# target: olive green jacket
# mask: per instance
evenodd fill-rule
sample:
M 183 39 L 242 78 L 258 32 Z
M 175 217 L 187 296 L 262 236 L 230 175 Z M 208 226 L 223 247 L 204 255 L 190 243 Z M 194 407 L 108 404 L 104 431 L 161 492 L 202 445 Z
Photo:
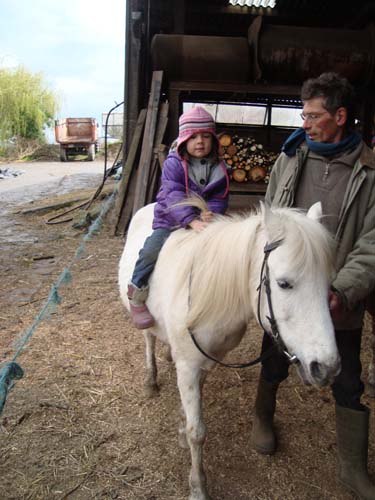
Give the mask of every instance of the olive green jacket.
M 349 310 L 353 309 L 358 302 L 363 301 L 375 287 L 375 154 L 363 142 L 363 147 L 360 157 L 353 167 L 353 171 L 348 183 L 339 217 L 338 225 L 335 238 L 337 244 L 336 253 L 336 275 L 331 285 L 340 294 Z M 281 207 L 292 207 L 300 173 L 307 157 L 308 150 L 305 143 L 296 152 L 295 156 L 289 157 L 283 153 L 278 158 L 272 170 L 266 196 L 266 201 L 269 205 Z

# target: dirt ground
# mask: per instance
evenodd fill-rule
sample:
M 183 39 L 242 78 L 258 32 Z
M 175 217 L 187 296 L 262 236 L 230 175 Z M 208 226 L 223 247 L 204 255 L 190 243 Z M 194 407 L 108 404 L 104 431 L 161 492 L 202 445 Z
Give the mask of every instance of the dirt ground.
M 133 328 L 119 298 L 117 282 L 117 268 L 124 242 L 123 238 L 112 236 L 113 222 L 110 215 L 99 233 L 88 240 L 81 259 L 72 259 L 85 234 L 85 229 L 74 229 L 71 223 L 48 225 L 46 221 L 54 211 L 26 213 L 29 208 L 56 203 L 57 197 L 19 203 L 1 195 L 2 224 L 0 244 L 1 296 L 0 325 L 0 362 L 9 361 L 14 353 L 14 342 L 28 330 L 45 303 L 52 285 L 66 266 L 71 268 L 73 281 L 59 290 L 62 302 L 51 315 L 36 328 L 24 351 L 17 360 L 26 373 L 10 392 L 0 422 L 0 498 L 4 500 L 33 499 L 74 499 L 179 500 L 188 498 L 189 452 L 178 447 L 177 429 L 179 414 L 179 402 L 173 365 L 165 359 L 163 346 L 158 347 L 160 395 L 152 400 L 143 397 L 144 349 L 142 334 Z M 277 453 L 271 457 L 258 456 L 249 446 L 253 404 L 259 368 L 234 370 L 218 367 L 208 376 L 204 396 L 204 413 L 208 431 L 204 457 L 210 494 L 214 500 L 347 500 L 354 498 L 342 489 L 335 477 L 336 459 L 334 408 L 329 389 L 319 390 L 302 385 L 294 372 L 279 390 L 276 421 L 280 444 Z M 254 324 L 253 334 L 227 358 L 233 361 L 248 360 L 256 355 L 259 349 L 260 331 Z M 369 473 L 375 478 L 374 428 L 371 420 Z M 367 325 L 363 350 L 364 379 L 366 379 L 369 359 L 369 331 Z M 374 401 L 367 392 L 363 401 L 374 410 Z M 76 193 L 77 185 L 73 181 L 68 191 Z

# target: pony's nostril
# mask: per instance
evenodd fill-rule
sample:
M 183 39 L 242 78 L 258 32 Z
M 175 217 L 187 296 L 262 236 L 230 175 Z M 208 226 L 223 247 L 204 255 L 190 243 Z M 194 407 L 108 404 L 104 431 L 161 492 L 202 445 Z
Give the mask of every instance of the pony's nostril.
M 320 364 L 316 361 L 314 361 L 310 363 L 310 370 L 312 377 L 316 380 L 321 380 L 324 376 L 324 374 Z

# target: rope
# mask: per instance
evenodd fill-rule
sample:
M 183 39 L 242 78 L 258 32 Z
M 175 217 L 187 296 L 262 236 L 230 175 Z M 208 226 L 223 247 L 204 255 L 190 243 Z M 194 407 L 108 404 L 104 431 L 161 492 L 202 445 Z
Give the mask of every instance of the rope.
M 6 400 L 7 394 L 14 385 L 14 381 L 23 377 L 24 372 L 20 365 L 16 363 L 16 359 L 24 349 L 34 332 L 42 321 L 50 316 L 55 309 L 61 302 L 61 298 L 58 293 L 59 288 L 71 282 L 72 278 L 71 272 L 69 268 L 81 257 L 85 250 L 86 243 L 91 239 L 93 235 L 97 234 L 103 224 L 105 216 L 114 205 L 114 200 L 118 190 L 116 185 L 110 197 L 105 201 L 97 218 L 92 222 L 87 233 L 83 238 L 72 259 L 69 266 L 63 269 L 57 280 L 51 287 L 50 292 L 44 304 L 39 312 L 35 317 L 31 325 L 20 337 L 16 343 L 16 351 L 11 361 L 3 364 L 0 368 L 0 414 L 1 416 Z

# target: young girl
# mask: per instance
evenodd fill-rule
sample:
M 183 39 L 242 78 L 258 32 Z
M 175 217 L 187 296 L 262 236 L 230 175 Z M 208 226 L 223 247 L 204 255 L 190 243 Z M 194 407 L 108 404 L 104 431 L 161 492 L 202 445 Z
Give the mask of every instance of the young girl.
M 133 322 L 136 328 L 141 329 L 149 328 L 154 324 L 154 320 L 145 303 L 148 295 L 148 282 L 155 265 L 159 252 L 171 232 L 180 228 L 191 229 L 201 232 L 212 219 L 214 213 L 224 213 L 228 203 L 229 179 L 226 166 L 219 158 L 219 142 L 215 132 L 215 123 L 211 115 L 201 107 L 195 107 L 180 116 L 179 123 L 179 133 L 175 152 L 170 152 L 164 163 L 161 179 L 161 186 L 157 195 L 153 223 L 153 232 L 146 240 L 137 260 L 131 281 L 128 286 L 128 295 Z M 208 211 L 200 212 L 196 207 L 175 205 L 193 194 L 198 194 L 207 201 Z

